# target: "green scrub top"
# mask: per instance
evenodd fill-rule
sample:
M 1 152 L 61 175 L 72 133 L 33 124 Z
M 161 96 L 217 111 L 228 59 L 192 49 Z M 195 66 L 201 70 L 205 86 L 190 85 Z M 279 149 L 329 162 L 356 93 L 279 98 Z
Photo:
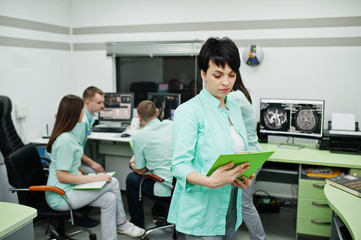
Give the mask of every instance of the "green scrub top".
M 166 184 L 172 185 L 173 176 L 170 171 L 173 151 L 172 138 L 173 126 L 173 122 L 169 120 L 160 121 L 159 119 L 154 119 L 147 123 L 145 127 L 137 132 L 132 138 L 132 142 L 135 159 L 135 164 L 137 169 L 141 169 L 147 167 L 149 171 L 164 179 Z M 162 183 L 156 182 L 154 186 L 154 195 L 161 197 L 167 197 L 171 196 L 171 189 Z
M 178 231 L 188 234 L 200 236 L 208 236 L 225 235 L 226 217 L 229 204 L 232 186 L 228 185 L 214 189 L 187 183 L 186 178 L 191 171 L 196 171 L 204 175 L 206 175 L 211 166 L 220 154 L 230 154 L 235 153 L 234 144 L 229 124 L 230 119 L 235 129 L 242 138 L 245 144 L 246 152 L 248 149 L 247 132 L 242 117 L 241 109 L 234 103 L 226 98 L 226 106 L 228 110 L 219 107 L 220 101 L 214 97 L 204 89 L 198 95 L 178 107 L 175 112 L 173 132 L 173 159 L 171 171 L 177 180 L 172 199 L 168 217 L 169 222 L 175 223 Z M 237 189 L 237 215 L 236 230 L 242 224 L 242 189 Z
M 73 132 L 65 132 L 58 136 L 56 140 L 54 141 L 51 149 L 51 153 L 46 156 L 50 157 L 51 162 L 49 168 L 49 174 L 47 182 L 47 186 L 53 186 L 61 188 L 65 191 L 67 197 L 71 192 L 74 184 L 65 183 L 61 183 L 58 179 L 56 174 L 56 170 L 61 170 L 69 172 L 70 174 L 81 175 L 78 169 L 81 163 L 81 158 L 83 154 L 83 149 Z M 61 208 L 66 202 L 61 195 L 51 192 L 45 192 L 46 200 L 50 207 L 56 210 Z
M 257 151 L 257 152 L 261 151 L 260 145 L 258 141 L 257 130 L 257 122 L 255 105 L 250 103 L 242 91 L 238 90 L 232 92 L 228 94 L 228 100 L 230 100 L 236 103 L 240 108 L 242 112 L 242 116 L 246 127 L 249 147 L 249 151 Z
M 84 149 L 89 133 L 90 134 L 91 132 L 91 128 L 95 121 L 93 115 L 89 113 L 89 112 L 84 106 L 84 114 L 81 122 L 77 124 L 73 131 L 75 135 L 78 139 Z

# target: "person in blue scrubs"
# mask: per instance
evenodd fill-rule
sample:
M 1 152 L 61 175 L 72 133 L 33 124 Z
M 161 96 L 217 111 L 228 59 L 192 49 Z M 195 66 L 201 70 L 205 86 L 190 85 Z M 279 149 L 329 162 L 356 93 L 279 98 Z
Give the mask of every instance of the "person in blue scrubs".
M 249 151 L 253 152 L 257 152 L 261 151 L 256 129 L 257 125 L 256 111 L 252 101 L 251 95 L 244 85 L 240 75 L 236 74 L 239 79 L 234 86 L 232 92 L 228 95 L 228 99 L 234 101 L 240 108 L 242 112 L 242 117 L 245 123 L 247 131 L 247 135 L 249 147 Z M 256 208 L 253 202 L 253 194 L 255 179 L 254 179 L 250 187 L 242 191 L 242 214 L 243 220 L 247 228 L 250 235 L 250 240 L 265 240 L 265 233 L 260 217 Z M 255 173 L 256 177 L 262 167 L 260 167 Z
M 238 177 L 249 168 L 248 161 L 235 167 L 232 162 L 219 168 L 207 178 L 206 174 L 220 154 L 230 154 L 249 151 L 246 128 L 242 116 L 241 109 L 233 102 L 228 100 L 227 96 L 235 84 L 241 63 L 238 49 L 234 42 L 228 38 L 209 38 L 201 48 L 198 59 L 201 76 L 204 83 L 204 89 L 196 96 L 178 107 L 175 112 L 173 128 L 173 158 L 171 171 L 177 182 L 174 191 L 168 216 L 168 221 L 176 224 L 177 231 L 184 233 L 187 239 L 207 239 L 211 240 L 236 239 L 236 232 L 242 222 L 242 190 L 250 186 L 254 175 L 249 178 L 242 177 L 241 181 Z
M 64 190 L 72 209 L 77 209 L 88 205 L 101 208 L 101 232 L 103 240 L 117 240 L 117 234 L 125 234 L 134 237 L 139 237 L 144 233 L 144 229 L 138 227 L 131 223 L 127 220 L 120 192 L 119 183 L 117 179 L 103 173 L 91 175 L 82 175 L 78 169 L 81 163 L 81 158 L 83 155 L 83 149 L 79 140 L 73 132 L 82 118 L 84 113 L 83 108 L 83 101 L 80 97 L 73 95 L 67 95 L 61 100 L 56 117 L 54 128 L 46 148 L 47 151 L 50 155 L 51 162 L 49 168 L 49 175 L 47 185 L 58 187 Z M 65 200 L 59 194 L 52 192 L 46 192 L 46 200 L 48 204 L 52 209 L 60 211 L 69 211 L 69 206 Z M 107 181 L 108 183 L 102 188 L 98 190 L 76 190 L 72 188 L 77 184 L 92 182 L 98 181 Z

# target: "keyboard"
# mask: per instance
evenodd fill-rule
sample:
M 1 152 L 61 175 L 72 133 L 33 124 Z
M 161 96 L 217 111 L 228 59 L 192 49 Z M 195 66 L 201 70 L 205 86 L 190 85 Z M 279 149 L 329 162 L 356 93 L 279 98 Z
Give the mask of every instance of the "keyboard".
M 105 132 L 116 133 L 120 133 L 124 132 L 126 128 L 124 127 L 93 127 L 92 131 L 95 132 Z
M 346 135 L 354 135 L 361 136 L 361 131 L 352 131 L 336 130 L 329 130 L 330 135 L 331 134 Z

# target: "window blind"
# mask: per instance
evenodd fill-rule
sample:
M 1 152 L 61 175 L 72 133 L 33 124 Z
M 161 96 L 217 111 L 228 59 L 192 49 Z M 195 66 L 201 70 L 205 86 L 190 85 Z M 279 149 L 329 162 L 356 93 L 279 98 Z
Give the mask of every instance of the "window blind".
M 133 42 L 110 42 L 106 44 L 107 56 L 122 57 L 143 57 L 147 56 L 151 57 L 162 56 L 197 56 L 202 46 L 203 41 L 197 40 L 192 41 L 165 41 Z

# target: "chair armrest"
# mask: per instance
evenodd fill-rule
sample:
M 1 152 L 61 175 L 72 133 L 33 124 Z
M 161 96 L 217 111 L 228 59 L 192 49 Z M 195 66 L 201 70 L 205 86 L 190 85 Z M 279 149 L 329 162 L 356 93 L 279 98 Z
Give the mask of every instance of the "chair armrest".
M 48 191 L 55 192 L 63 196 L 65 195 L 65 191 L 57 187 L 52 186 L 40 185 L 38 186 L 30 186 L 29 189 L 31 191 Z
M 142 175 L 142 179 L 144 179 L 149 178 L 155 180 L 153 181 L 164 182 L 164 179 L 152 173 L 150 173 Z
M 46 161 L 49 165 L 51 162 L 52 161 L 48 158 L 41 156 L 40 155 L 40 159 Z
M 70 216 L 71 220 L 71 224 L 74 225 L 73 210 L 69 200 L 66 196 L 65 193 L 65 191 L 59 188 L 54 186 L 40 185 L 34 185 L 36 186 L 31 186 L 28 188 L 21 188 L 23 189 L 17 188 L 9 188 L 9 191 L 13 191 L 11 192 L 18 191 L 49 191 L 57 193 L 62 196 L 64 200 L 65 200 L 69 207 Z
M 142 179 L 139 186 L 139 190 L 138 197 L 139 201 L 142 201 L 142 188 L 143 182 L 147 179 L 151 179 L 157 182 L 161 182 L 163 184 L 167 186 L 171 189 L 173 189 L 173 186 L 163 181 L 166 181 L 162 178 L 152 173 L 149 173 L 147 174 L 142 175 Z

